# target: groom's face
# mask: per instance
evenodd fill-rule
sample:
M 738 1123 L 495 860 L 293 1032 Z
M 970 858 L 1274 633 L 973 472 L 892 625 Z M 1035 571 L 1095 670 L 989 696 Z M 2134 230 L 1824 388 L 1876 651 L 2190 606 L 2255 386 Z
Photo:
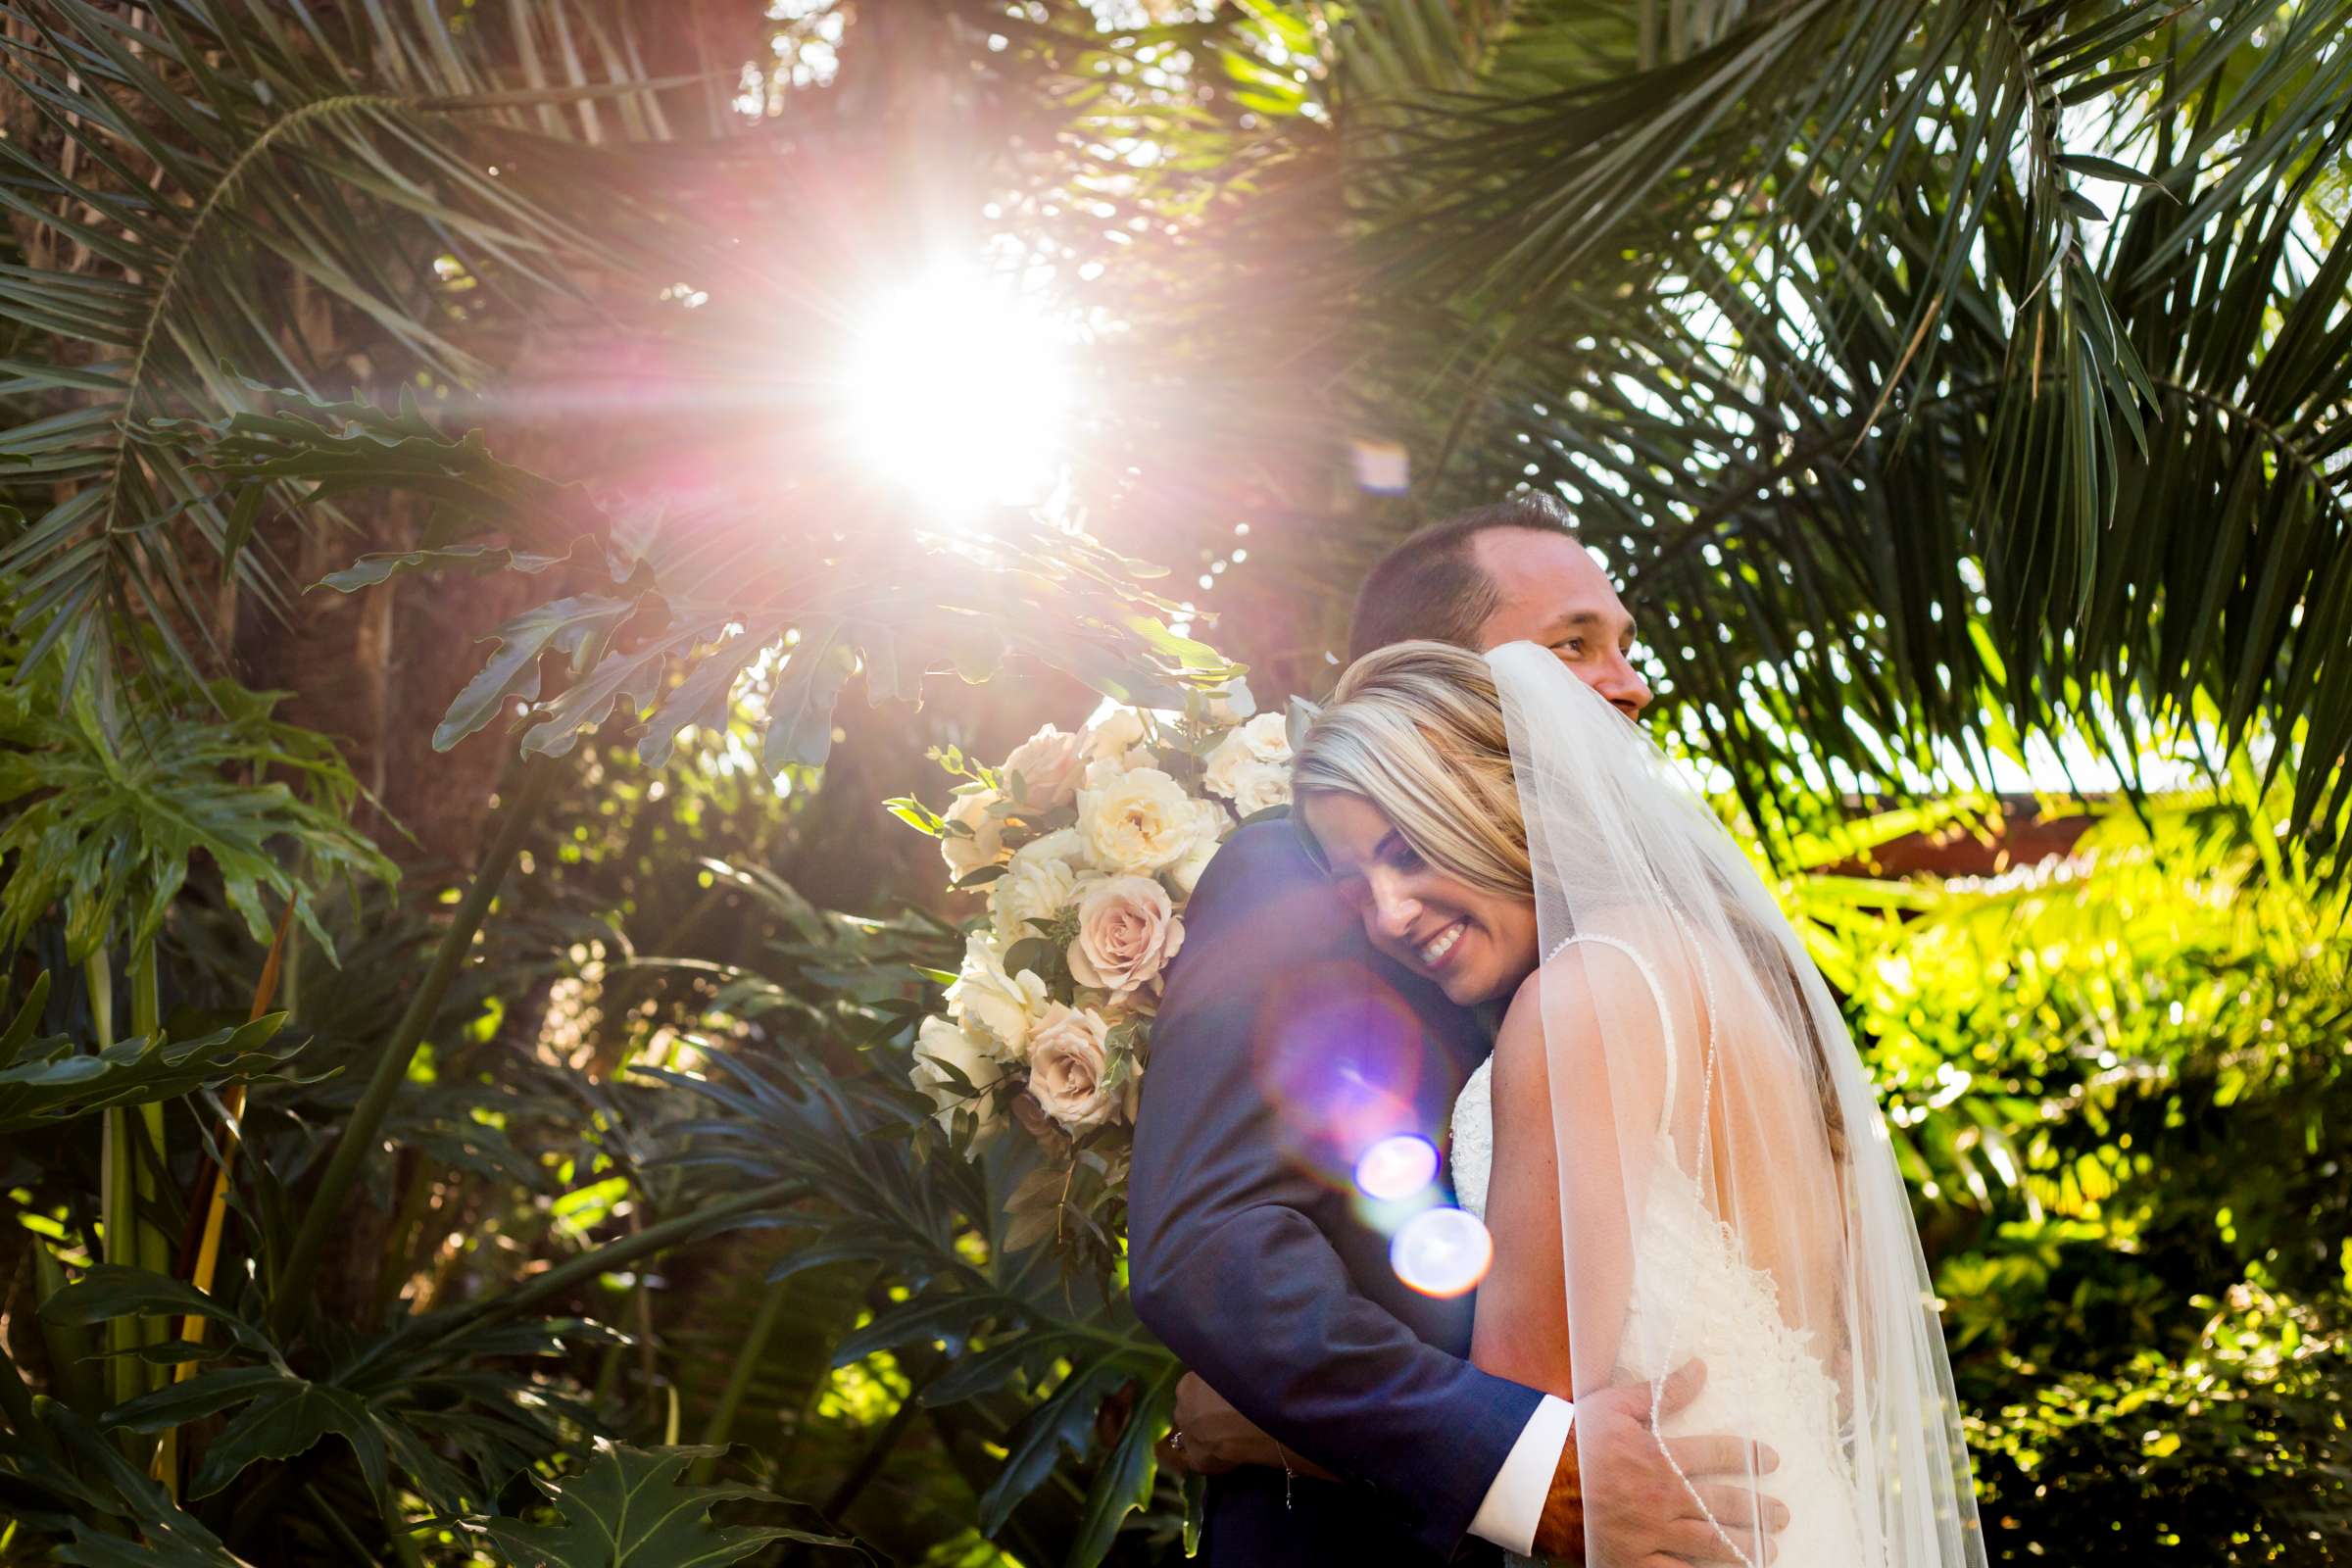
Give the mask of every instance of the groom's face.
M 1523 639 L 1549 649 L 1573 673 L 1631 718 L 1638 718 L 1651 699 L 1646 683 L 1630 662 L 1636 627 L 1609 578 L 1576 538 L 1563 533 L 1513 527 L 1488 530 L 1470 541 L 1476 562 L 1498 591 L 1498 604 L 1481 627 L 1479 652 Z

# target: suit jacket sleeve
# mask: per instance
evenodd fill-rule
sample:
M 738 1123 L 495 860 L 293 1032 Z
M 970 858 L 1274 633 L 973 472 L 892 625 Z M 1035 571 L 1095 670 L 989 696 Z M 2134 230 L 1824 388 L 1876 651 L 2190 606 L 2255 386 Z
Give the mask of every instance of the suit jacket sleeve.
M 1143 1320 L 1218 1392 L 1278 1440 L 1341 1474 L 1380 1487 L 1407 1514 L 1422 1544 L 1442 1558 L 1453 1551 L 1542 1396 L 1438 1348 L 1354 1287 L 1344 1259 L 1315 1216 L 1326 1203 L 1346 1201 L 1295 1160 L 1262 1066 L 1286 1027 L 1334 1028 L 1335 1009 L 1321 1005 L 1311 1026 L 1286 1014 L 1284 999 L 1302 975 L 1316 974 L 1322 999 L 1356 975 L 1368 1009 L 1377 984 L 1348 912 L 1313 871 L 1286 823 L 1245 828 L 1218 853 L 1189 903 L 1185 946 L 1161 1003 L 1142 1093 L 1130 1195 L 1130 1272 L 1133 1301 Z

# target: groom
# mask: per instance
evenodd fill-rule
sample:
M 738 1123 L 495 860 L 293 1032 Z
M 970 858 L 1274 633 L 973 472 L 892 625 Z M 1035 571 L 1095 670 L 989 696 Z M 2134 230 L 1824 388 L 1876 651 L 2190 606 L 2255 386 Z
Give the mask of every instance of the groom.
M 1674 1439 L 1661 1446 L 1648 1435 L 1649 1389 L 1609 1390 L 1568 1402 L 1482 1372 L 1468 1363 L 1472 1298 L 1425 1295 L 1401 1283 L 1391 1246 L 1402 1212 L 1374 1171 L 1359 1188 L 1355 1162 L 1381 1138 L 1412 1133 L 1442 1148 L 1454 1093 L 1493 1046 L 1485 1028 L 1427 982 L 1378 955 L 1284 822 L 1245 827 L 1221 848 L 1188 903 L 1186 943 L 1161 1002 L 1142 1095 L 1129 1198 L 1132 1300 L 1143 1318 L 1194 1370 L 1178 1407 L 1178 1454 L 1211 1475 L 1204 1546 L 1213 1568 L 1320 1563 L 1437 1564 L 1502 1548 L 1584 1560 L 1589 1531 L 1606 1564 L 1655 1565 L 1714 1555 L 1684 1476 L 1746 1475 L 1750 1446 L 1730 1436 Z M 1440 639 L 1482 651 L 1515 640 L 1536 641 L 1632 718 L 1649 702 L 1648 688 L 1628 662 L 1634 627 L 1613 587 L 1548 501 L 1531 495 L 1467 513 L 1407 539 L 1363 583 L 1350 627 L 1349 657 L 1407 638 Z M 1693 1363 L 1667 1380 L 1667 1409 L 1695 1397 L 1705 1370 Z M 1725 1519 L 1726 1495 L 1700 1484 Z

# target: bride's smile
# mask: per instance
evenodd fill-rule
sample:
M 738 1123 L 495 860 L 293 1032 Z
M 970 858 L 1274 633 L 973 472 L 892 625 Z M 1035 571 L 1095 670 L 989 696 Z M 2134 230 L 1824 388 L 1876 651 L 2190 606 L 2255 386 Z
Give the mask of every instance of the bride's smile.
M 1302 797 L 1299 809 L 1335 884 L 1358 913 L 1369 941 L 1380 952 L 1438 985 L 1451 1001 L 1463 1006 L 1510 995 L 1537 963 L 1538 938 L 1534 906 L 1527 897 L 1489 890 L 1431 863 L 1378 806 L 1360 796 L 1313 790 Z

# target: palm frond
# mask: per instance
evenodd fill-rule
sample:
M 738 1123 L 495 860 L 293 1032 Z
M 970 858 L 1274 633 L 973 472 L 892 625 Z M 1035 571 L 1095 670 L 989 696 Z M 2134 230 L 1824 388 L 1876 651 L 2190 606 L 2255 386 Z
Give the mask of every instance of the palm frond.
M 551 70 L 534 55 L 533 12 L 566 39 L 582 26 L 566 4 L 517 9 L 526 87 L 495 53 L 508 28 L 454 27 L 428 7 L 399 24 L 373 6 L 329 19 L 191 0 L 129 14 L 70 0 L 8 13 L 0 68 L 37 114 L 36 135 L 0 141 L 0 198 L 27 236 L 24 258 L 0 268 L 0 315 L 16 325 L 0 452 L 21 494 L 39 489 L 25 529 L 0 546 L 0 571 L 23 577 L 14 625 L 35 633 L 34 657 L 62 641 L 74 678 L 121 673 L 124 621 L 151 619 L 181 674 L 219 667 L 206 596 L 215 569 L 282 611 L 286 579 L 251 510 L 231 511 L 200 461 L 158 433 L 157 419 L 254 406 L 240 373 L 264 372 L 312 392 L 355 383 L 469 385 L 483 370 L 466 331 L 500 295 L 576 294 L 580 270 L 641 265 L 642 207 L 625 161 L 564 157 L 574 141 L 659 126 L 659 82 L 625 74 L 627 32 L 597 24 L 609 46 L 598 70 Z M 330 303 L 360 328 L 347 337 L 286 313 L 287 292 Z M 252 502 L 318 525 L 284 493 Z
M 1812 789 L 1932 776 L 1949 765 L 1945 744 L 2007 746 L 2102 709 L 2143 731 L 2180 734 L 2209 702 L 2223 749 L 2263 737 L 2274 758 L 2304 757 L 2295 811 L 2310 826 L 2341 815 L 2352 693 L 2338 631 L 2352 520 L 2342 405 L 2352 374 L 2351 249 L 2314 195 L 2341 177 L 2352 125 L 2352 8 L 2343 4 L 1853 5 L 1818 1 L 1751 10 L 1730 32 L 1627 77 L 1562 68 L 1558 90 L 1393 105 L 1381 128 L 1413 138 L 1411 166 L 1377 164 L 1368 184 L 1376 400 L 1388 427 L 1418 431 L 1425 506 L 1532 486 L 1560 492 L 1643 603 L 1662 668 L 1767 816 L 1775 779 Z M 1500 48 L 1538 58 L 1567 35 L 1537 19 Z M 1789 740 L 1842 776 L 1805 776 L 1785 759 Z M 1391 204 L 1387 179 L 1440 197 Z

